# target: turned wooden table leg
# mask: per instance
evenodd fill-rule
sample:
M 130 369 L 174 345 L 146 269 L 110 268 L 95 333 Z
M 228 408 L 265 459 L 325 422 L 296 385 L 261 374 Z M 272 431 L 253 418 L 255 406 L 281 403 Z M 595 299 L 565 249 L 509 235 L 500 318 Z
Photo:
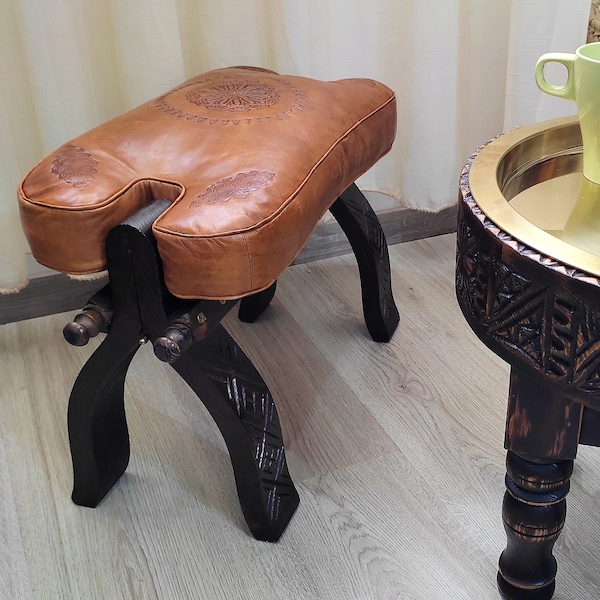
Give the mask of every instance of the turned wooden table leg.
M 507 538 L 507 547 L 499 559 L 498 586 L 502 596 L 507 600 L 549 600 L 554 593 L 557 564 L 551 551 L 564 525 L 566 513 L 566 496 L 569 490 L 569 481 L 573 467 L 573 460 L 546 461 L 534 462 L 510 451 L 507 457 L 506 491 L 503 504 L 503 520 Z
M 537 380 L 513 368 L 511 374 L 505 442 L 508 451 L 507 462 L 506 491 L 503 504 L 503 520 L 507 538 L 507 547 L 499 560 L 498 587 L 504 600 L 549 600 L 554 593 L 557 563 L 552 553 L 554 545 L 563 528 L 566 514 L 566 499 L 578 446 L 583 407 L 557 391 L 543 385 Z

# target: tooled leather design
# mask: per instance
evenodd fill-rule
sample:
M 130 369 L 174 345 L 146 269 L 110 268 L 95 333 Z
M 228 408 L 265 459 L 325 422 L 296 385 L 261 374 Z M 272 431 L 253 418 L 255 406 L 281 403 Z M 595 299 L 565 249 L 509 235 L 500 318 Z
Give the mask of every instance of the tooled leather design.
M 70 145 L 64 145 L 57 153 L 54 159 L 51 173 L 56 174 L 58 178 L 71 185 L 79 189 L 85 189 L 94 178 L 99 162 L 88 152 L 81 147 Z
M 241 79 L 237 77 L 221 77 L 200 82 L 187 83 L 155 99 L 154 104 L 157 109 L 177 118 L 212 125 L 233 125 L 269 122 L 274 119 L 280 120 L 291 116 L 303 110 L 305 105 L 305 93 L 294 84 L 284 79 L 275 79 L 272 86 L 257 79 Z M 190 106 L 190 110 L 183 110 L 183 106 L 179 97 L 185 88 L 189 88 L 184 96 L 186 105 Z M 267 109 L 276 107 L 267 114 L 256 115 L 257 109 Z M 283 98 L 284 94 L 292 100 L 286 107 Z M 227 117 L 228 112 L 234 114 L 231 118 Z M 195 112 L 203 109 L 207 112 Z M 220 112 L 224 116 L 217 116 Z
M 250 193 L 270 184 L 276 174 L 265 171 L 251 171 L 239 173 L 233 177 L 227 177 L 210 186 L 202 192 L 190 203 L 190 207 L 197 206 L 203 204 L 212 204 L 218 202 L 225 202 L 233 198 L 246 198 Z
M 258 81 L 247 81 L 240 80 L 225 82 L 207 86 L 199 86 L 185 94 L 188 101 L 196 105 L 215 110 L 237 112 L 242 112 L 270 107 L 277 103 L 280 99 L 280 94 L 271 86 Z

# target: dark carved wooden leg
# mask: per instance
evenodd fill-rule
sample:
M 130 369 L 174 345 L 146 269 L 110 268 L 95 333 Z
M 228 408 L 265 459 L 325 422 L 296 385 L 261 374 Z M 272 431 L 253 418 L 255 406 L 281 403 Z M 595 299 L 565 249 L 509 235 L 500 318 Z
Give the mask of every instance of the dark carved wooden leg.
M 243 352 L 222 326 L 218 325 L 209 337 L 193 345 L 173 366 L 204 403 L 222 433 L 230 454 L 240 502 L 244 516 L 253 535 L 259 540 L 276 541 L 280 537 L 299 503 L 299 498 L 288 472 L 281 430 L 275 404 L 263 379 Z
M 498 587 L 505 600 L 548 600 L 554 593 L 557 564 L 552 554 L 553 547 L 564 525 L 566 512 L 566 497 L 569 490 L 571 473 L 578 446 L 582 406 L 512 368 L 507 418 L 505 445 L 508 449 L 506 487 L 503 508 L 503 521 L 507 536 L 507 547 L 499 560 Z
M 139 336 L 125 333 L 114 329 L 115 334 L 109 335 L 84 366 L 77 378 L 70 397 L 68 412 L 68 426 L 74 477 L 72 499 L 77 504 L 93 508 L 97 505 L 125 471 L 129 460 L 129 439 L 123 400 L 124 385 L 127 369 L 139 345 Z
M 353 184 L 331 205 L 330 210 L 349 240 L 357 260 L 361 280 L 363 311 L 367 327 L 372 338 L 378 342 L 389 342 L 399 322 L 399 314 L 392 295 L 390 266 L 387 245 L 383 231 L 376 215 L 360 190 Z
M 238 317 L 242 322 L 252 323 L 256 321 L 258 317 L 262 314 L 269 304 L 274 296 L 277 282 L 275 281 L 270 287 L 251 296 L 248 296 L 241 299 L 238 313 Z
M 569 481 L 573 466 L 573 460 L 565 460 L 542 462 L 533 462 L 510 451 L 507 458 L 506 491 L 503 504 L 503 518 L 507 539 L 507 547 L 499 559 L 498 586 L 504 600 L 549 600 L 554 593 L 557 564 L 551 551 L 563 527 L 566 513 L 566 496 L 569 490 Z

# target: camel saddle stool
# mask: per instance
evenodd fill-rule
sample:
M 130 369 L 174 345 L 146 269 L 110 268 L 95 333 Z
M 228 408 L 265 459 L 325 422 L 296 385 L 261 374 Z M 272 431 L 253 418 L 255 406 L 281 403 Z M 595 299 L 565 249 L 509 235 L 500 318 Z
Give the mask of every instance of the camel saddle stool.
M 108 282 L 63 331 L 68 342 L 81 346 L 100 332 L 108 334 L 76 378 L 69 401 L 68 426 L 74 476 L 73 502 L 95 508 L 126 469 L 130 450 L 123 396 L 126 371 L 141 341 L 153 340 L 156 357 L 171 364 L 206 406 L 221 432 L 229 450 L 241 506 L 250 530 L 257 539 L 277 541 L 300 501 L 287 469 L 280 425 L 273 400 L 261 376 L 219 321 L 239 301 L 239 319 L 253 323 L 271 302 L 279 275 L 294 261 L 324 213 L 329 209 L 348 238 L 357 259 L 362 287 L 363 314 L 373 340 L 388 342 L 400 319 L 392 295 L 387 247 L 379 221 L 354 181 L 390 150 L 395 136 L 396 109 L 394 92 L 374 80 L 359 79 L 322 82 L 251 67 L 217 69 L 190 80 L 163 95 L 72 140 L 42 160 L 27 174 L 18 189 L 21 219 L 34 257 L 43 265 L 71 275 L 86 275 L 108 271 Z

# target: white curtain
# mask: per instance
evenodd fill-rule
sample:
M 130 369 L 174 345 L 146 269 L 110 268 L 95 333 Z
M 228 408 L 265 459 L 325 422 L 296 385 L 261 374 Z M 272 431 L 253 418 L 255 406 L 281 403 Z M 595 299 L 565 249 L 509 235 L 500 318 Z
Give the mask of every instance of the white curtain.
M 398 137 L 392 152 L 358 182 L 362 188 L 384 192 L 399 202 L 432 211 L 455 201 L 459 171 L 472 150 L 504 129 L 574 111 L 569 102 L 541 96 L 533 82 L 533 68 L 538 55 L 548 51 L 572 51 L 584 41 L 591 0 L 228 0 L 220 3 L 213 0 L 0 0 L 0 289 L 13 290 L 23 286 L 33 267 L 25 261 L 26 244 L 19 226 L 14 189 L 23 175 L 45 154 L 80 133 L 171 88 L 187 78 L 207 70 L 228 65 L 258 65 L 282 72 L 328 80 L 346 77 L 373 77 L 396 90 L 399 110 Z

